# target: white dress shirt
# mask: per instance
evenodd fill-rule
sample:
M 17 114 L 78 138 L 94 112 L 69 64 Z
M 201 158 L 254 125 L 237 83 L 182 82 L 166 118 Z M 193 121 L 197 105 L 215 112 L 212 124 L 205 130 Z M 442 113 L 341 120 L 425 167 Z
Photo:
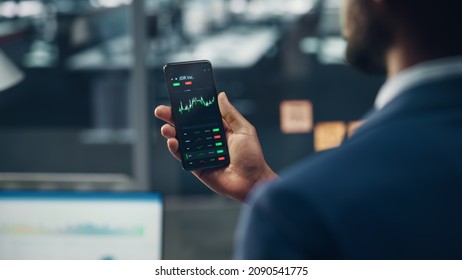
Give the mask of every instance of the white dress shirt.
M 405 91 L 415 87 L 426 83 L 433 82 L 446 78 L 454 76 L 462 75 L 462 56 L 458 56 L 456 57 L 451 57 L 424 62 L 411 67 L 399 73 L 393 78 L 387 81 L 381 88 L 375 101 L 375 109 L 379 110 Z

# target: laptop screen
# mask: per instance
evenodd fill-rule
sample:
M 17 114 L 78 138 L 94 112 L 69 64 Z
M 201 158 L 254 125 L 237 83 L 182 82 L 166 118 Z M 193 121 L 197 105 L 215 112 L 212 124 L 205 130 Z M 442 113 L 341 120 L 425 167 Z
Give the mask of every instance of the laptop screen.
M 160 194 L 152 193 L 99 193 L 0 191 L 0 259 L 77 259 L 81 260 L 104 259 L 145 259 L 150 260 L 161 259 L 162 253 L 163 200 Z

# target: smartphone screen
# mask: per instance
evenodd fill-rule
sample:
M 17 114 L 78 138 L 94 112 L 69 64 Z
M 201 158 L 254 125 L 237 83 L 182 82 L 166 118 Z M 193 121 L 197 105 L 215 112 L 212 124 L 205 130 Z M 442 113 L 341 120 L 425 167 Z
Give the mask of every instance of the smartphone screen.
M 224 128 L 220 111 L 218 106 L 217 93 L 215 85 L 212 67 L 210 61 L 193 61 L 189 62 L 172 63 L 164 66 L 164 72 L 167 83 L 168 91 L 172 108 L 173 118 L 175 122 L 176 136 L 179 142 L 179 148 L 182 160 L 183 168 L 188 171 L 202 169 L 224 167 L 229 165 L 229 156 Z

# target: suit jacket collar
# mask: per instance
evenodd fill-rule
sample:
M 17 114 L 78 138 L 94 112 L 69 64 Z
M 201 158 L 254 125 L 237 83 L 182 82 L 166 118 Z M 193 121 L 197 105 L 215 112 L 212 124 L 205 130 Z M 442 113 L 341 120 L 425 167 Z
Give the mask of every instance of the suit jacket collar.
M 433 111 L 441 111 L 458 110 L 462 115 L 462 75 L 455 77 L 449 77 L 445 79 L 421 85 L 403 92 L 380 110 L 370 113 L 362 126 L 358 128 L 352 138 L 360 137 L 362 134 L 367 133 L 375 129 L 388 122 L 398 120 L 403 117 L 413 114 L 425 113 Z
M 397 75 L 386 82 L 382 87 L 375 101 L 375 108 L 379 110 L 382 108 L 399 95 L 412 88 L 422 85 L 446 79 L 449 77 L 462 76 L 462 56 L 453 56 L 431 60 L 420 63 L 402 71 Z

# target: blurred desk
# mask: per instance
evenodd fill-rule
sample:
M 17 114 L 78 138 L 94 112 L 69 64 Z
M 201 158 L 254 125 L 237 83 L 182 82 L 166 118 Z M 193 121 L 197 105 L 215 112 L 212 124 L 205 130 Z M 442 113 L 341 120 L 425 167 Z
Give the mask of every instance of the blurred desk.
M 177 52 L 168 53 L 160 55 L 152 51 L 148 53 L 147 58 L 149 67 L 159 67 L 167 62 L 189 60 L 206 59 L 211 60 L 215 68 L 249 68 L 256 64 L 275 44 L 279 37 L 279 33 L 277 29 L 273 27 L 238 27 L 231 28 L 220 33 L 203 38 L 199 43 L 185 46 Z M 122 36 L 106 42 L 98 46 L 82 52 L 71 57 L 67 62 L 68 67 L 72 70 L 83 71 L 92 71 L 117 70 L 130 69 L 133 64 L 133 60 L 131 51 L 132 47 L 132 39 L 128 36 Z
M 0 189 L 11 190 L 57 190 L 61 191 L 65 190 L 78 191 L 135 191 L 133 181 L 125 174 L 120 174 L 70 173 L 40 173 L 0 172 Z

